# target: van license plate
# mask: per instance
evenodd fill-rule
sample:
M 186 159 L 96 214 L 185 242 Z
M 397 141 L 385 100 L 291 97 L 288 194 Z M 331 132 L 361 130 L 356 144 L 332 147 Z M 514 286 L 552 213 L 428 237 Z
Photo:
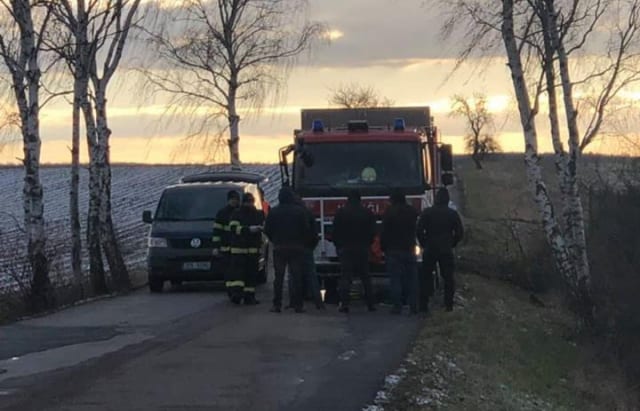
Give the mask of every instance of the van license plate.
M 183 270 L 209 270 L 211 267 L 211 263 L 209 262 L 187 262 L 182 265 Z

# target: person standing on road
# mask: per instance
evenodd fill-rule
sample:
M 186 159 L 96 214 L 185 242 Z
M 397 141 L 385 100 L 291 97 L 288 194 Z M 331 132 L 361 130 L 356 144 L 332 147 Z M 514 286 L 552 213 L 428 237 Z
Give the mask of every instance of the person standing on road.
M 319 242 L 319 238 L 315 218 L 312 212 L 306 206 L 304 202 L 300 197 L 296 195 L 296 202 L 304 208 L 308 220 L 311 227 L 308 240 L 304 243 L 303 268 L 303 276 L 301 293 L 304 299 L 313 301 L 318 310 L 323 310 L 325 307 L 320 290 L 320 286 L 316 270 L 314 251 Z M 293 288 L 293 282 L 290 274 L 288 280 L 290 302 L 288 308 L 294 308 L 291 291 Z
M 453 250 L 464 236 L 464 229 L 459 214 L 448 206 L 450 201 L 448 189 L 442 187 L 437 192 L 434 205 L 424 210 L 420 215 L 417 226 L 417 234 L 420 244 L 424 250 L 423 259 L 423 271 L 420 277 L 420 296 L 419 302 L 421 311 L 428 311 L 429 298 L 433 293 L 433 274 L 436 264 L 439 264 L 441 275 L 444 281 L 445 305 L 447 311 L 453 311 L 453 306 L 455 289 L 454 270 L 455 266 Z
M 387 210 L 383 217 L 381 237 L 381 246 L 384 253 L 388 273 L 390 277 L 393 306 L 391 314 L 401 314 L 403 305 L 403 295 L 407 295 L 411 313 L 417 313 L 417 298 L 418 276 L 415 251 L 416 245 L 416 224 L 418 216 L 417 210 L 406 202 L 406 196 L 400 191 L 396 191 L 390 197 L 391 205 Z
M 353 276 L 359 277 L 364 287 L 366 303 L 369 311 L 375 311 L 375 305 L 371 280 L 369 274 L 369 253 L 376 234 L 376 220 L 374 214 L 361 204 L 361 198 L 358 191 L 352 191 L 348 196 L 346 205 L 336 213 L 333 224 L 333 240 L 339 255 L 342 271 L 340 281 L 340 312 L 349 313 L 350 293 Z
M 240 194 L 234 190 L 230 190 L 227 194 L 227 205 L 218 211 L 215 218 L 213 235 L 212 240 L 213 256 L 218 258 L 220 262 L 219 267 L 223 272 L 228 293 L 230 293 L 229 289 L 230 273 L 230 266 L 231 234 L 229 228 L 232 213 L 239 207 L 240 199 Z
M 305 245 L 310 237 L 313 230 L 304 207 L 297 202 L 294 193 L 290 188 L 285 186 L 279 191 L 279 204 L 270 210 L 265 223 L 265 233 L 274 246 L 274 268 L 275 272 L 274 287 L 274 294 L 272 312 L 280 313 L 282 308 L 282 299 L 284 278 L 287 267 L 292 280 L 291 298 L 296 313 L 304 313 L 304 301 L 301 290 L 304 272 L 303 263 Z
M 231 236 L 231 271 L 233 276 L 228 287 L 231 292 L 231 299 L 233 303 L 238 304 L 244 300 L 244 305 L 255 305 L 259 303 L 255 296 L 259 265 L 259 259 L 262 243 L 262 234 L 264 219 L 264 215 L 262 211 L 256 209 L 254 196 L 250 193 L 244 193 L 242 200 L 242 206 L 234 211 L 229 224 Z

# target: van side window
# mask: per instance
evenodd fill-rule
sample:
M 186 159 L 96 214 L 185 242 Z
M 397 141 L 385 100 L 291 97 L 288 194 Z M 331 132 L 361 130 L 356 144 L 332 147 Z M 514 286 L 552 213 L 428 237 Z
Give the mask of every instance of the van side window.
M 254 196 L 255 200 L 255 206 L 257 210 L 262 210 L 262 198 L 260 195 L 259 191 L 255 185 L 247 185 L 246 190 Z

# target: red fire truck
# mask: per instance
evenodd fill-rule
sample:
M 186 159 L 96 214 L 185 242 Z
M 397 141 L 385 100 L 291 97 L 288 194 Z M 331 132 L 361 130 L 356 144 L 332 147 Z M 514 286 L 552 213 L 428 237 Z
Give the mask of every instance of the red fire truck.
M 331 238 L 333 218 L 337 210 L 345 203 L 348 192 L 355 189 L 360 192 L 364 204 L 380 218 L 389 204 L 389 196 L 393 190 L 400 189 L 405 193 L 409 201 L 419 211 L 431 205 L 433 194 L 437 187 L 452 184 L 452 163 L 451 146 L 441 144 L 428 107 L 408 107 L 404 108 L 332 109 L 305 109 L 301 111 L 301 129 L 294 132 L 294 143 L 280 149 L 280 164 L 282 184 L 291 186 L 315 215 L 321 239 L 315 253 L 318 274 L 326 279 L 340 274 L 336 250 Z M 372 246 L 370 262 L 372 275 L 385 275 L 383 256 L 378 238 Z M 289 165 L 289 155 L 294 161 Z

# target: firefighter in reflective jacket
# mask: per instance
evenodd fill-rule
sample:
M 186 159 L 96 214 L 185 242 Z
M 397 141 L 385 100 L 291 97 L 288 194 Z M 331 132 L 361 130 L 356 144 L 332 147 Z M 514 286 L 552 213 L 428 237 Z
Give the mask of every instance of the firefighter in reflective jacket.
M 213 246 L 213 256 L 219 258 L 220 264 L 220 269 L 224 274 L 225 281 L 229 281 L 230 275 L 229 271 L 230 267 L 231 235 L 229 225 L 232 213 L 240 206 L 240 194 L 236 191 L 232 190 L 227 193 L 227 205 L 218 211 L 215 219 L 213 236 L 212 240 Z
M 249 193 L 244 193 L 241 207 L 234 211 L 229 224 L 231 235 L 231 278 L 227 285 L 233 303 L 239 304 L 244 300 L 244 305 L 253 305 L 258 304 L 255 295 L 257 281 L 260 250 L 262 245 L 262 234 L 264 219 L 264 215 L 262 211 L 256 209 L 254 196 Z

